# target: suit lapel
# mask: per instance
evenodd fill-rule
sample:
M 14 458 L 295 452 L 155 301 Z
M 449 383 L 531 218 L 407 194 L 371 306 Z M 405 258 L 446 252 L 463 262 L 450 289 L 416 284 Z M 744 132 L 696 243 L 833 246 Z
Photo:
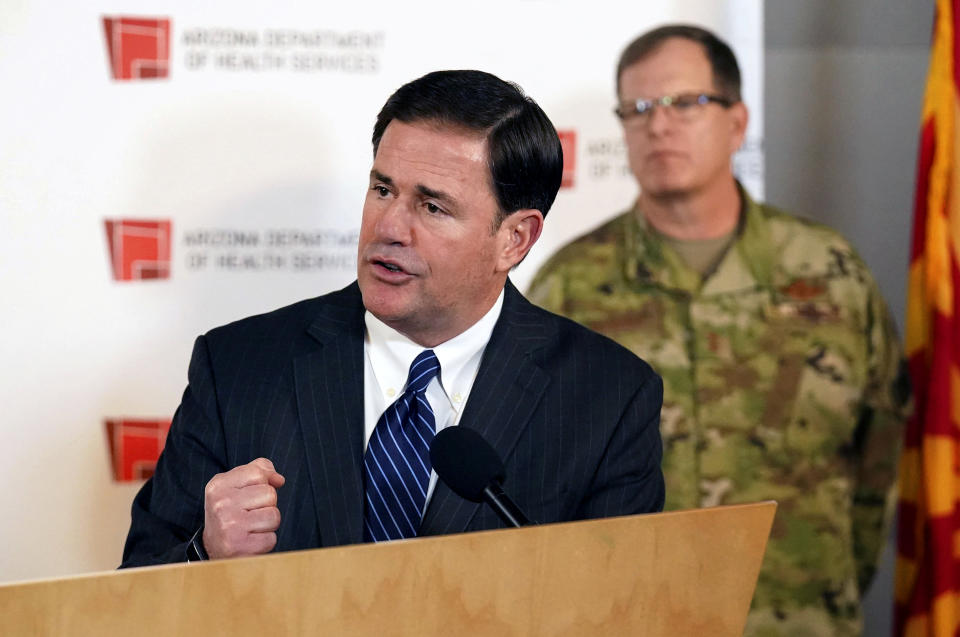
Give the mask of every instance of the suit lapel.
M 362 542 L 363 500 L 363 480 L 361 466 L 363 449 L 364 413 L 363 390 L 363 307 L 358 287 L 355 283 L 344 290 L 329 297 L 320 314 L 307 331 L 319 344 L 318 349 L 294 359 L 295 383 L 300 420 L 322 547 Z
M 476 430 L 490 443 L 505 463 L 509 464 L 510 454 L 537 408 L 549 381 L 549 375 L 535 363 L 531 354 L 542 347 L 553 338 L 540 316 L 508 280 L 506 285 L 503 309 L 488 343 L 460 425 Z M 421 535 L 465 532 L 471 521 L 483 505 L 469 502 L 456 495 L 440 480 L 436 487 L 421 526 Z

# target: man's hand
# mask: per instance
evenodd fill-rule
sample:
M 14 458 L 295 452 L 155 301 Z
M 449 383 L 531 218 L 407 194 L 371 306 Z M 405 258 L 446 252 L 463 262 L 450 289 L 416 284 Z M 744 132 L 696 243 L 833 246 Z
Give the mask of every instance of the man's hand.
M 285 484 L 285 478 L 276 471 L 272 462 L 264 458 L 257 458 L 248 464 L 236 467 L 225 473 L 215 475 L 207 484 L 205 490 L 205 523 L 202 540 L 205 550 L 211 559 L 246 556 L 266 553 L 273 549 L 277 541 L 276 532 L 282 519 L 277 504 L 277 489 Z

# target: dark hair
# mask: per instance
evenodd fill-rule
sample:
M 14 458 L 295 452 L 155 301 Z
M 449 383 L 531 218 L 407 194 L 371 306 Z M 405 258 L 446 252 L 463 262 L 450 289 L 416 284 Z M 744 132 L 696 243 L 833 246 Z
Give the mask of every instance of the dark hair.
M 725 97 L 734 102 L 741 101 L 741 75 L 735 55 L 729 46 L 710 31 L 696 26 L 680 24 L 661 26 L 643 34 L 625 48 L 618 63 L 616 81 L 617 92 L 619 97 L 621 76 L 627 68 L 651 54 L 667 40 L 673 38 L 681 38 L 701 44 L 711 67 L 715 87 Z
M 390 96 L 378 115 L 372 137 L 374 157 L 387 126 L 395 119 L 407 123 L 427 121 L 477 132 L 485 136 L 489 151 L 488 161 L 493 189 L 500 208 L 493 228 L 498 228 L 506 216 L 521 209 L 538 209 L 545 217 L 555 199 L 562 177 L 562 149 L 556 130 L 542 109 L 515 84 L 504 81 L 491 74 L 473 70 L 456 70 L 432 72 L 401 87 Z

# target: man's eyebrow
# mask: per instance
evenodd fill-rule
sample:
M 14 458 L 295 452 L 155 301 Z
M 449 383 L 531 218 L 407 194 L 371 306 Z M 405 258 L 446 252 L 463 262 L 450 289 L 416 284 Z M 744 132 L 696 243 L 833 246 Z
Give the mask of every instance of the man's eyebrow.
M 415 188 L 419 194 L 426 197 L 435 199 L 453 206 L 456 202 L 455 198 L 445 192 L 431 188 L 422 184 L 418 184 Z M 394 182 L 392 178 L 382 173 L 375 169 L 371 169 L 370 174 L 371 180 L 381 182 L 389 186 L 393 186 Z
M 451 204 L 456 203 L 454 198 L 445 192 L 432 189 L 426 186 L 418 184 L 415 188 L 418 192 L 426 197 L 436 199 Z
M 385 175 L 374 169 L 369 172 L 370 174 L 371 180 L 379 181 L 391 186 L 393 185 L 393 180 L 389 176 Z

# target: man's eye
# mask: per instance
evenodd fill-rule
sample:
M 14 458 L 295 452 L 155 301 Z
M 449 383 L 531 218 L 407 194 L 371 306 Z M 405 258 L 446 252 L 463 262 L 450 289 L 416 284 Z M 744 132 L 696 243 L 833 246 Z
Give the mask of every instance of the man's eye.
M 679 110 L 686 110 L 698 104 L 698 97 L 690 95 L 682 95 L 676 97 L 672 103 L 673 107 Z
M 388 188 L 384 186 L 380 185 L 376 185 L 372 188 L 379 196 L 384 197 L 388 196 L 390 193 Z
M 427 210 L 432 214 L 436 214 L 441 213 L 444 211 L 435 204 L 429 202 L 425 204 Z

